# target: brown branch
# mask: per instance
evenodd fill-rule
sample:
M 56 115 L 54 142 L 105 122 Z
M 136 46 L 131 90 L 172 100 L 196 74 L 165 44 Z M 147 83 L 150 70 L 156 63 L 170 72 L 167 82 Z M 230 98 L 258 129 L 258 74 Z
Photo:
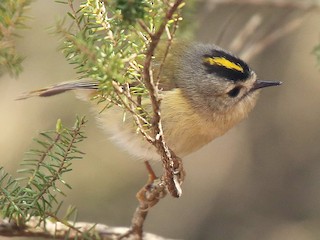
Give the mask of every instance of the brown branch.
M 163 66 L 164 68 L 165 61 L 169 53 L 169 51 L 172 45 L 173 39 L 174 33 L 175 35 L 177 28 L 178 30 L 178 21 L 175 21 L 174 23 L 172 32 L 171 33 L 167 26 L 165 29 L 167 34 L 167 38 L 168 38 L 166 47 L 164 51 L 164 55 L 160 65 L 159 68 L 158 75 L 156 77 L 156 83 L 157 87 L 159 86 L 160 78 L 162 72 Z
M 131 94 L 130 93 L 129 86 L 126 87 L 126 89 L 122 89 L 118 84 L 118 83 L 113 81 L 112 83 L 114 88 L 114 90 L 125 109 L 129 111 L 132 115 L 136 124 L 137 125 L 140 132 L 145 138 L 149 143 L 153 144 L 154 140 L 155 141 L 150 135 L 145 132 L 142 123 L 147 124 L 149 124 L 147 120 L 142 117 L 141 115 L 136 112 L 136 109 L 137 105 L 132 98 Z M 128 99 L 130 103 L 129 104 L 126 102 L 121 98 L 121 94 L 122 94 Z
M 168 21 L 172 19 L 173 15 L 183 1 L 184 0 L 176 0 L 174 4 L 170 7 L 166 14 L 166 18 L 165 18 L 157 31 L 150 36 L 151 40 L 148 47 L 144 64 L 143 75 L 144 82 L 149 94 L 152 106 L 153 113 L 152 126 L 153 131 L 155 138 L 155 140 L 153 144 L 156 148 L 161 157 L 162 162 L 165 170 L 164 180 L 168 187 L 170 194 L 175 197 L 180 197 L 181 193 L 181 189 L 179 184 L 177 180 L 182 174 L 182 166 L 181 161 L 173 152 L 167 145 L 164 138 L 163 133 L 161 118 L 160 109 L 161 100 L 159 96 L 158 89 L 154 81 L 151 66 L 152 59 L 159 42 L 161 36 L 164 32 Z
M 122 235 L 119 239 L 125 239 L 129 237 L 134 237 L 134 239 L 141 239 L 143 235 L 143 226 L 148 213 L 150 209 L 160 201 L 160 199 L 164 198 L 166 195 L 165 185 L 163 181 L 158 178 L 157 177 L 148 161 L 145 161 L 146 167 L 149 173 L 149 178 L 147 184 L 138 192 L 136 196 L 139 202 L 139 204 L 135 211 L 132 219 L 131 228 L 126 234 Z
M 152 32 L 144 22 L 145 21 L 143 21 L 140 19 L 137 20 L 137 21 L 142 29 L 151 37 L 153 34 Z
M 134 100 L 131 94 L 129 84 L 121 86 L 116 82 L 112 83 L 116 94 L 121 102 L 122 106 L 131 113 L 134 120 L 140 132 L 148 142 L 155 146 L 162 159 L 165 172 L 161 178 L 157 178 L 150 165 L 146 161 L 146 165 L 149 173 L 149 179 L 146 185 L 137 193 L 137 197 L 139 204 L 133 216 L 130 230 L 117 239 L 142 239 L 143 233 L 143 226 L 148 213 L 152 206 L 158 203 L 160 199 L 166 195 L 166 189 L 168 189 L 172 196 L 177 197 L 181 196 L 181 189 L 180 184 L 183 178 L 183 173 L 181 159 L 177 157 L 165 143 L 161 121 L 160 107 L 161 99 L 159 95 L 158 82 L 158 78 L 155 84 L 151 67 L 151 63 L 162 34 L 166 31 L 168 39 L 167 47 L 165 50 L 164 58 L 160 67 L 160 73 L 172 42 L 172 38 L 177 28 L 177 21 L 175 21 L 172 32 L 168 31 L 167 25 L 168 21 L 172 19 L 175 12 L 184 0 L 177 0 L 168 10 L 165 18 L 157 31 L 153 33 L 142 20 L 137 20 L 140 26 L 149 36 L 149 45 L 146 54 L 143 71 L 143 84 L 148 91 L 152 107 L 153 115 L 151 123 L 152 135 L 147 133 L 143 124 L 148 124 L 148 121 L 136 110 L 141 106 L 141 102 Z
M 142 76 L 144 85 L 148 91 L 152 107 L 153 117 L 151 121 L 152 125 L 151 127 L 152 133 L 151 137 L 145 132 L 140 119 L 136 110 L 137 104 L 132 98 L 129 87 L 122 88 L 117 84 L 113 84 L 117 94 L 122 94 L 129 100 L 129 104 L 123 102 L 126 108 L 131 112 L 140 132 L 157 150 L 160 155 L 164 169 L 163 177 L 157 178 L 150 165 L 146 161 L 146 165 L 149 173 L 149 179 L 146 185 L 137 193 L 137 197 L 139 204 L 133 216 L 130 230 L 126 233 L 119 237 L 119 239 L 142 239 L 143 233 L 143 226 L 149 210 L 163 198 L 166 194 L 166 188 L 173 197 L 180 197 L 181 193 L 181 189 L 180 185 L 183 179 L 184 174 L 181 159 L 175 155 L 171 149 L 167 145 L 164 138 L 160 110 L 161 99 L 159 95 L 158 80 L 155 82 L 153 77 L 153 73 L 151 67 L 153 57 L 162 35 L 166 31 L 168 21 L 172 19 L 174 14 L 177 10 L 184 0 L 176 0 L 173 5 L 170 6 L 162 23 L 157 31 L 153 33 L 145 24 L 142 20 L 138 21 L 141 27 L 149 36 L 149 44 L 146 53 Z M 164 58 L 166 57 L 172 40 L 172 35 L 177 29 L 176 23 L 175 23 L 172 34 L 168 34 L 168 44 Z
M 76 239 L 80 240 L 84 239 L 84 235 L 86 236 L 90 236 L 90 239 L 95 240 L 93 239 L 113 240 L 126 233 L 129 229 L 125 227 L 112 227 L 102 224 L 98 224 L 83 222 L 76 222 L 68 221 L 68 226 L 66 226 L 65 222 L 62 223 L 58 221 L 46 219 L 45 222 L 40 222 L 40 217 L 31 217 L 29 221 L 22 226 L 17 225 L 16 223 L 7 219 L 0 219 L 0 236 L 13 237 L 26 237 L 31 239 L 40 238 L 55 239 L 59 240 L 66 239 L 71 240 Z M 143 233 L 143 240 L 151 240 L 155 239 L 160 240 L 170 240 L 150 233 Z M 74 226 L 72 228 L 68 227 L 70 226 Z

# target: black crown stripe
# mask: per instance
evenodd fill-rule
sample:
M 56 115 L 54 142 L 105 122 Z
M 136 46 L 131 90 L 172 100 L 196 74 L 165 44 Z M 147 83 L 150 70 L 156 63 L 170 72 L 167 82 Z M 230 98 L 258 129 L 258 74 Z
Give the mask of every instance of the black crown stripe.
M 206 71 L 210 74 L 216 74 L 216 75 L 227 79 L 231 81 L 243 81 L 247 79 L 250 75 L 250 69 L 246 63 L 240 59 L 227 53 L 223 51 L 215 50 L 213 50 L 210 55 L 208 54 L 204 55 L 203 58 L 204 58 L 203 63 L 205 67 L 206 65 Z M 239 71 L 239 70 L 233 68 L 229 68 L 223 65 L 219 64 L 210 64 L 209 61 L 204 60 L 209 58 L 223 58 L 239 66 L 243 69 L 243 71 Z

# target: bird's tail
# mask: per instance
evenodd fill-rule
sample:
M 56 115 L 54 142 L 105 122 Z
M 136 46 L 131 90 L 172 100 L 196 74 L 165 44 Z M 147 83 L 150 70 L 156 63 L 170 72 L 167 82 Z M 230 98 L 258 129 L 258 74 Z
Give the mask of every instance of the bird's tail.
M 59 94 L 67 91 L 74 90 L 97 90 L 99 87 L 99 83 L 96 81 L 81 80 L 78 80 L 74 81 L 64 82 L 41 89 L 31 91 L 24 94 L 18 98 L 17 99 L 17 100 L 21 100 L 37 96 L 42 97 L 47 97 Z

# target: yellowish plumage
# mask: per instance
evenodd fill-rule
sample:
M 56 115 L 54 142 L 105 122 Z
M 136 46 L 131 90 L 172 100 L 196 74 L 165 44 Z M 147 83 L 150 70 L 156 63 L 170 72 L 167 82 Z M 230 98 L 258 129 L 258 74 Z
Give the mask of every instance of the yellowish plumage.
M 203 115 L 193 107 L 183 95 L 180 89 L 171 89 L 173 90 L 162 92 L 163 98 L 161 105 L 161 116 L 164 132 L 165 140 L 170 147 L 178 156 L 183 157 L 199 149 L 210 142 L 217 137 L 222 135 L 240 121 L 247 116 L 248 112 L 255 106 L 255 99 L 243 102 L 236 108 L 231 110 L 228 114 L 224 114 L 210 113 Z M 159 156 L 153 146 L 147 142 L 139 132 L 130 114 L 126 114 L 124 119 L 124 110 L 116 106 L 101 112 L 105 105 L 104 103 L 97 104 L 93 101 L 93 107 L 97 117 L 100 126 L 105 130 L 112 140 L 120 146 L 120 148 L 127 151 L 136 157 L 143 160 L 160 160 Z M 77 96 L 84 100 L 89 99 L 95 93 L 85 90 L 77 91 Z
M 164 133 L 164 138 L 168 145 L 178 156 L 182 157 L 199 149 L 217 137 L 222 135 L 248 115 L 255 105 L 260 88 L 282 84 L 278 82 L 257 80 L 256 74 L 249 68 L 245 62 L 222 49 L 214 45 L 196 44 L 191 45 L 185 44 L 175 44 L 168 55 L 160 75 L 161 117 Z M 91 101 L 100 125 L 109 135 L 114 142 L 118 143 L 120 148 L 143 160 L 159 160 L 160 158 L 154 147 L 146 141 L 138 129 L 129 112 L 124 119 L 124 110 L 117 106 L 100 111 L 105 107 L 105 103 L 99 103 L 91 98 L 98 93 L 99 82 L 81 80 L 58 84 L 54 86 L 33 91 L 21 97 L 21 99 L 33 96 L 51 96 L 71 90 L 75 90 L 79 99 Z M 158 76 L 163 55 L 161 49 L 155 58 L 153 68 L 154 76 Z M 142 103 L 143 107 L 150 110 L 151 106 L 148 98 L 143 98 Z

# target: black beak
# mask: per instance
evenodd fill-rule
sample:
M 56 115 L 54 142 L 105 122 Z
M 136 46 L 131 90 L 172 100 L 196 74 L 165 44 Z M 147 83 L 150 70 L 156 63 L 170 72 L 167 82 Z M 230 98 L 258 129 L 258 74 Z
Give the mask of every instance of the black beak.
M 262 88 L 273 86 L 277 86 L 282 84 L 282 82 L 278 81 L 269 81 L 257 80 L 254 84 L 252 89 L 251 89 L 252 91 L 255 90 Z

